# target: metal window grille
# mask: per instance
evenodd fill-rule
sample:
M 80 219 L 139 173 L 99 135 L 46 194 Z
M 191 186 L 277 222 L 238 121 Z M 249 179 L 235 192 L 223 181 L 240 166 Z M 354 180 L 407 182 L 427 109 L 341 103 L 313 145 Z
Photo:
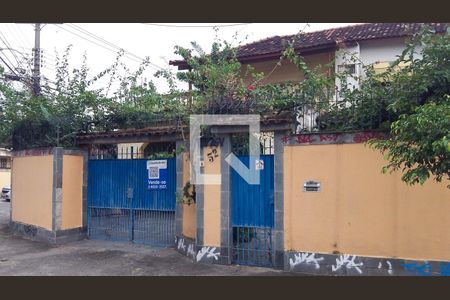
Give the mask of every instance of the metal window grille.
M 11 168 L 10 161 L 8 158 L 1 158 L 0 161 L 0 168 L 3 169 L 9 169 Z

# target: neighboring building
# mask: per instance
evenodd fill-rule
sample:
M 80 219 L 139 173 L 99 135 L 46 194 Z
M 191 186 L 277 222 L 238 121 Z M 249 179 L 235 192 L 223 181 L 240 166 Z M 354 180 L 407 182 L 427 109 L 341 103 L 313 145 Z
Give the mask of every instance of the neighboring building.
M 237 58 L 244 66 L 249 64 L 253 66 L 256 72 L 262 72 L 267 75 L 262 82 L 263 84 L 301 81 L 304 76 L 293 63 L 286 59 L 281 60 L 281 64 L 278 66 L 282 52 L 285 48 L 285 42 L 295 40 L 294 47 L 297 52 L 304 57 L 306 63 L 312 68 L 321 65 L 324 73 L 331 74 L 347 69 L 355 75 L 363 77 L 362 71 L 364 66 L 372 65 L 377 72 L 383 72 L 391 63 L 395 61 L 405 48 L 405 42 L 415 33 L 419 32 L 423 24 L 419 23 L 369 23 L 305 33 L 297 37 L 293 35 L 285 36 L 274 36 L 241 46 L 237 52 Z M 301 128 L 310 131 L 315 125 L 315 112 L 310 111 L 305 113 L 309 117 L 298 120 Z M 438 33 L 444 33 L 446 29 L 446 23 L 429 23 L 428 25 Z M 170 61 L 172 66 L 177 66 L 179 70 L 186 70 L 190 68 L 184 60 Z M 352 87 L 358 88 L 359 82 L 349 76 L 346 83 Z M 339 100 L 340 83 L 337 78 L 334 100 Z
M 304 74 L 291 62 L 285 58 L 280 61 L 281 56 L 287 42 L 295 41 L 293 45 L 295 49 L 304 59 L 310 68 L 321 66 L 321 70 L 326 74 L 338 73 L 347 70 L 353 75 L 347 76 L 347 84 L 349 88 L 358 88 L 360 78 L 364 78 L 363 66 L 373 66 L 376 73 L 382 73 L 396 60 L 406 47 L 406 43 L 414 34 L 419 32 L 424 25 L 423 23 L 369 23 L 304 33 L 300 35 L 274 36 L 241 46 L 237 49 L 237 58 L 243 66 L 243 74 L 247 64 L 251 65 L 255 71 L 266 75 L 260 83 L 265 84 L 293 82 L 304 80 Z M 297 107 L 297 116 L 296 133 L 315 131 L 318 127 L 317 120 L 319 113 L 309 106 Z M 427 23 L 427 25 L 437 33 L 441 34 L 446 31 L 447 23 Z M 190 68 L 185 60 L 174 60 L 169 63 L 181 70 L 186 70 Z M 332 100 L 340 101 L 341 81 L 336 77 L 336 89 Z M 273 139 L 269 142 L 273 145 Z
M 11 154 L 9 150 L 4 149 L 0 149 L 0 189 L 6 186 L 9 186 L 11 181 Z

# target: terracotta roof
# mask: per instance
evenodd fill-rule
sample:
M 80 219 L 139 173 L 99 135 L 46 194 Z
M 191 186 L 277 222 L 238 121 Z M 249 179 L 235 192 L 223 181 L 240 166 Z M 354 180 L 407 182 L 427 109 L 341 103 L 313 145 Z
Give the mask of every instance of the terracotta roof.
M 368 24 L 355 25 L 318 31 L 301 34 L 294 44 L 296 50 L 305 52 L 319 49 L 335 47 L 338 43 L 388 38 L 402 37 L 411 35 L 418 32 L 424 23 L 366 23 Z M 274 56 L 279 56 L 284 49 L 284 45 L 283 41 L 292 41 L 296 35 L 290 35 L 286 36 L 275 36 L 244 45 L 239 48 L 237 52 L 237 58 L 242 62 L 249 62 L 257 58 L 265 57 L 270 58 Z M 449 23 L 426 23 L 438 33 L 444 32 Z M 185 61 L 181 60 L 170 61 L 170 65 L 179 66 L 179 69 L 186 69 L 187 65 Z
M 168 125 L 166 126 L 159 126 L 149 127 L 137 129 L 133 128 L 123 129 L 106 132 L 97 132 L 86 134 L 78 135 L 77 139 L 79 144 L 88 144 L 90 141 L 101 138 L 102 139 L 112 139 L 134 137 L 164 136 L 178 134 L 180 134 L 180 127 L 175 125 Z M 293 119 L 288 116 L 271 114 L 271 115 L 261 116 L 261 125 L 274 125 L 278 124 L 291 123 Z M 184 132 L 188 133 L 190 127 L 184 124 L 182 127 Z

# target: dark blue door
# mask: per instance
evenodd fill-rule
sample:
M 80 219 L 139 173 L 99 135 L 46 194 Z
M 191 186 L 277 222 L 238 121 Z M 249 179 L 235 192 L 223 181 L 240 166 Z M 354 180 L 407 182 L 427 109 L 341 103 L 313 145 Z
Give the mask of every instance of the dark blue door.
M 260 185 L 249 185 L 237 172 L 232 169 L 231 174 L 231 213 L 233 236 L 233 260 L 235 263 L 252 265 L 269 266 L 272 264 L 272 231 L 274 220 L 274 159 L 273 155 L 261 155 L 258 162 L 248 156 L 241 155 L 237 157 L 248 167 L 250 163 L 260 166 Z
M 147 159 L 89 159 L 88 174 L 88 232 L 90 237 L 94 239 L 100 239 L 130 241 L 168 247 L 174 243 L 174 227 L 176 196 L 176 167 L 174 158 L 167 158 L 167 179 L 164 189 L 150 189 L 148 180 Z

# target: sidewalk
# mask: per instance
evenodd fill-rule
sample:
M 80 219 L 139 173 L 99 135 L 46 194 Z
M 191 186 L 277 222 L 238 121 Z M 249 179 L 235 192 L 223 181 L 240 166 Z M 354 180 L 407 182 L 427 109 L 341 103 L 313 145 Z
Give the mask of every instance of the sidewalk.
M 128 243 L 124 243 L 103 241 L 85 240 L 56 247 L 48 246 L 41 243 L 31 241 L 11 233 L 8 226 L 9 214 L 9 203 L 0 201 L 0 275 L 73 275 L 77 276 L 104 275 L 112 276 L 117 275 L 139 275 L 168 276 L 172 275 L 181 276 L 185 275 L 198 276 L 212 276 L 275 275 L 291 275 L 282 271 L 264 268 L 241 266 L 231 266 L 200 264 L 194 263 L 188 258 L 180 254 L 173 249 L 156 248 Z

